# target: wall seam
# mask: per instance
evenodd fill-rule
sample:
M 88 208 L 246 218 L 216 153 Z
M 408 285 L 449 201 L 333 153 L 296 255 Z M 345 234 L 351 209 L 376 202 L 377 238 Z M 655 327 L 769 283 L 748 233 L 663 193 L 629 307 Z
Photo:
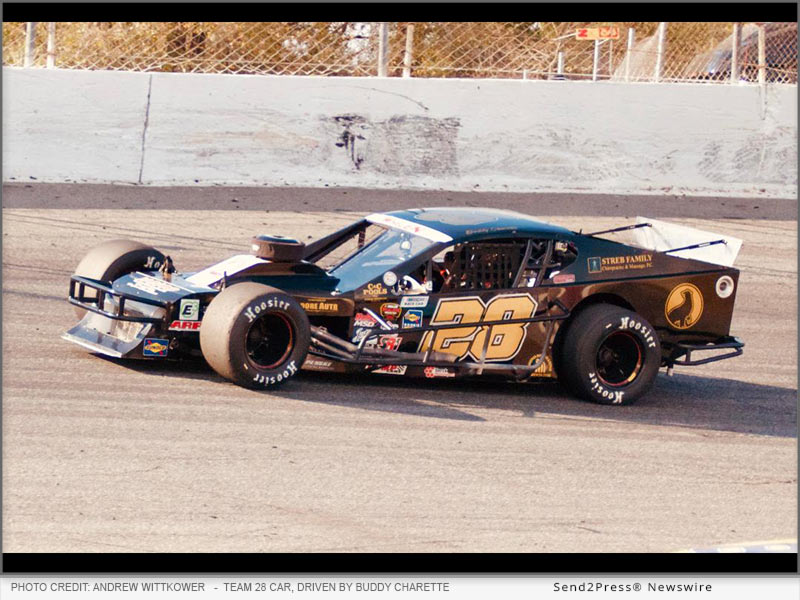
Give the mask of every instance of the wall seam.
M 151 101 L 151 95 L 153 75 L 150 75 L 148 82 L 148 91 L 147 96 L 145 117 L 142 134 L 141 151 L 141 158 L 137 184 L 142 184 L 143 169 L 144 165 L 146 137 L 149 123 L 149 113 Z

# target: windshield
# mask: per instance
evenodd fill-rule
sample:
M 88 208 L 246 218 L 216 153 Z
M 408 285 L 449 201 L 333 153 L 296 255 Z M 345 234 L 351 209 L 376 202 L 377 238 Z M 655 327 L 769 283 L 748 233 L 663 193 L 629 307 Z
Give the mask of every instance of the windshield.
M 435 243 L 425 238 L 404 232 L 390 229 L 386 229 L 369 243 L 339 264 L 329 270 L 329 274 L 340 279 L 337 287 L 343 291 L 355 289 L 380 276 L 385 272 L 431 248 Z

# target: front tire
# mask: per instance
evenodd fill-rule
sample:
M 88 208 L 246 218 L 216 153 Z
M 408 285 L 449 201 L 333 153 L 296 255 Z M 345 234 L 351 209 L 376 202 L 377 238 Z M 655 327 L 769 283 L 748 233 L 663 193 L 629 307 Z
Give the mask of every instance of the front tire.
M 132 240 L 120 239 L 105 242 L 91 249 L 80 262 L 73 274 L 102 281 L 109 284 L 120 277 L 129 273 L 140 270 L 158 270 L 164 263 L 165 255 L 153 247 Z M 85 315 L 86 310 L 75 306 L 74 310 L 79 319 Z M 96 298 L 96 292 L 87 290 L 86 296 L 90 298 Z
M 561 380 L 572 393 L 580 397 L 602 404 L 630 404 L 647 392 L 653 383 L 661 363 L 661 350 L 658 335 L 650 324 L 637 313 L 613 305 L 599 304 L 590 306 L 579 313 L 570 324 L 561 349 Z
M 216 296 L 209 305 L 203 318 L 200 333 L 200 345 L 204 357 L 211 367 L 221 376 L 247 388 L 258 389 L 279 385 L 295 375 L 305 361 L 310 342 L 310 328 L 307 316 L 297 300 L 275 288 L 252 282 L 242 282 L 225 289 Z

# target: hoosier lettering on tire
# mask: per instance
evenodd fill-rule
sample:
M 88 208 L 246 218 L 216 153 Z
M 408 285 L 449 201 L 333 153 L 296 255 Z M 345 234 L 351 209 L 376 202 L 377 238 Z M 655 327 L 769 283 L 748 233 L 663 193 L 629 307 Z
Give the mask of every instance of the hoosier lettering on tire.
M 310 329 L 307 315 L 297 300 L 275 288 L 252 282 L 242 282 L 225 289 L 216 296 L 206 310 L 200 331 L 200 344 L 204 358 L 218 374 L 242 386 L 255 389 L 279 385 L 295 375 L 305 360 L 310 342 Z
M 629 310 L 608 304 L 597 304 L 580 311 L 568 327 L 561 351 L 561 380 L 576 395 L 601 404 L 630 404 L 646 392 L 652 385 L 661 363 L 661 349 L 658 336 L 654 329 L 643 317 Z

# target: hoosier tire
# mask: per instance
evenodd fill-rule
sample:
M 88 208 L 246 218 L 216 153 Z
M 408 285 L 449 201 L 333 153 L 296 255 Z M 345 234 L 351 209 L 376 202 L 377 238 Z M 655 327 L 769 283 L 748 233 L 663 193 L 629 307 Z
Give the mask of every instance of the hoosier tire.
M 598 304 L 581 311 L 569 325 L 561 350 L 561 380 L 573 394 L 601 404 L 630 404 L 647 392 L 653 383 L 661 363 L 661 349 L 657 334 L 651 325 L 637 313 L 613 305 Z
M 165 255 L 153 247 L 132 240 L 120 239 L 105 242 L 91 249 L 80 262 L 73 274 L 102 281 L 109 284 L 119 277 L 138 270 L 157 270 L 164 264 Z M 75 305 L 74 309 L 78 318 L 82 318 L 87 311 Z M 94 292 L 87 291 L 87 297 L 95 297 Z
M 242 282 L 225 289 L 212 300 L 205 313 L 200 331 L 200 345 L 204 357 L 211 367 L 221 376 L 247 388 L 258 389 L 278 385 L 295 375 L 305 360 L 310 342 L 310 328 L 307 316 L 297 300 L 275 288 L 252 282 Z

